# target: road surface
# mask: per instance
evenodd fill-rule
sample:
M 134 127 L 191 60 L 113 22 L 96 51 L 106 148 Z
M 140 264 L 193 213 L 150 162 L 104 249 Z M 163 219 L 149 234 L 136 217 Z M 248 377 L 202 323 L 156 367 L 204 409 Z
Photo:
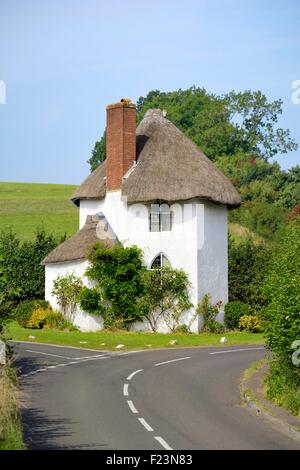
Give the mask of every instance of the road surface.
M 29 449 L 65 449 L 144 450 L 241 449 L 299 449 L 299 444 L 275 429 L 242 405 L 239 393 L 239 383 L 241 374 L 252 362 L 262 358 L 265 353 L 263 347 L 247 346 L 216 348 L 198 348 L 159 350 L 130 353 L 105 352 L 17 342 L 15 346 L 17 357 L 15 363 L 19 371 L 24 407 L 22 413 L 26 443 Z

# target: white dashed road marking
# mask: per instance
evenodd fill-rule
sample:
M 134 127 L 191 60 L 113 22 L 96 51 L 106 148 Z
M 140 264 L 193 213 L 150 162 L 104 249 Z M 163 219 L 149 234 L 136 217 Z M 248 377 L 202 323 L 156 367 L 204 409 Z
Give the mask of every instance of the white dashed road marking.
M 152 432 L 154 431 L 152 427 L 148 424 L 144 418 L 138 418 L 138 419 L 143 426 L 144 426 L 147 431 Z
M 232 350 L 218 351 L 208 353 L 211 355 L 220 354 L 222 354 L 236 352 L 245 351 L 258 350 L 262 350 L 266 349 L 262 347 L 258 347 L 256 348 L 252 348 L 236 349 Z
M 132 373 L 128 376 L 126 380 L 130 380 L 129 381 L 137 374 L 142 371 L 144 370 L 142 369 L 138 369 L 140 370 L 137 370 Z
M 158 436 L 154 436 L 154 440 L 155 439 L 161 444 L 164 449 L 169 450 L 173 450 L 162 437 Z
M 154 366 L 158 366 L 171 363 L 184 360 L 189 359 L 191 358 L 189 357 L 184 357 L 180 358 L 171 360 L 158 363 L 154 364 Z
M 129 396 L 129 394 L 128 390 L 129 384 L 127 383 L 125 383 L 123 387 L 123 395 L 125 396 Z
M 132 401 L 131 400 L 127 400 L 128 405 L 131 411 L 136 414 L 139 413 L 137 409 L 135 407 Z

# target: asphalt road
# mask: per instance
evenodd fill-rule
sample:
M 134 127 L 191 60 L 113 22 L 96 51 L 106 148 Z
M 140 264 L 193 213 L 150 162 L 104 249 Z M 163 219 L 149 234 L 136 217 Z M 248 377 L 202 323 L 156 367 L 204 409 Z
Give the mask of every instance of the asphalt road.
M 299 449 L 299 444 L 275 429 L 242 405 L 238 389 L 241 372 L 253 362 L 263 357 L 265 353 L 262 348 L 247 346 L 234 347 L 160 350 L 131 353 L 112 353 L 34 344 L 15 343 L 17 357 L 15 363 L 19 370 L 24 406 L 22 413 L 26 444 L 31 449 L 83 449 L 132 450 L 136 449 L 157 450 L 169 449 L 180 450 L 203 449 Z

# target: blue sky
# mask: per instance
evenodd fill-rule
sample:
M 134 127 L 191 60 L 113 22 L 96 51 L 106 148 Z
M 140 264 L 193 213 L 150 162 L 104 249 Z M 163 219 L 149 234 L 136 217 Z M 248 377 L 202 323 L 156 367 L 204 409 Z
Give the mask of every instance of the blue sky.
M 153 89 L 169 91 L 194 85 L 203 86 L 208 90 L 220 94 L 233 90 L 260 89 L 271 99 L 282 98 L 284 105 L 280 126 L 290 128 L 293 137 L 300 143 L 300 104 L 296 105 L 291 102 L 292 82 L 300 79 L 300 2 L 296 0 L 138 0 L 0 0 L 0 79 L 6 83 L 6 105 L 0 104 L 0 181 L 13 181 L 78 184 L 89 172 L 87 161 L 95 142 L 102 134 L 105 124 L 105 105 L 128 96 L 134 101 Z M 283 168 L 288 168 L 300 162 L 300 150 L 281 157 L 277 159 Z

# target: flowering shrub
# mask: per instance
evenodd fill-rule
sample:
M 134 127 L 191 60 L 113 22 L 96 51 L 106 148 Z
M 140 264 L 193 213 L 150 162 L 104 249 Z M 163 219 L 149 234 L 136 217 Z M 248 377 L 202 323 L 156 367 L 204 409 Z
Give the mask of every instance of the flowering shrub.
M 261 326 L 260 321 L 258 317 L 253 315 L 244 315 L 240 318 L 239 323 L 239 328 L 248 332 L 258 332 Z

